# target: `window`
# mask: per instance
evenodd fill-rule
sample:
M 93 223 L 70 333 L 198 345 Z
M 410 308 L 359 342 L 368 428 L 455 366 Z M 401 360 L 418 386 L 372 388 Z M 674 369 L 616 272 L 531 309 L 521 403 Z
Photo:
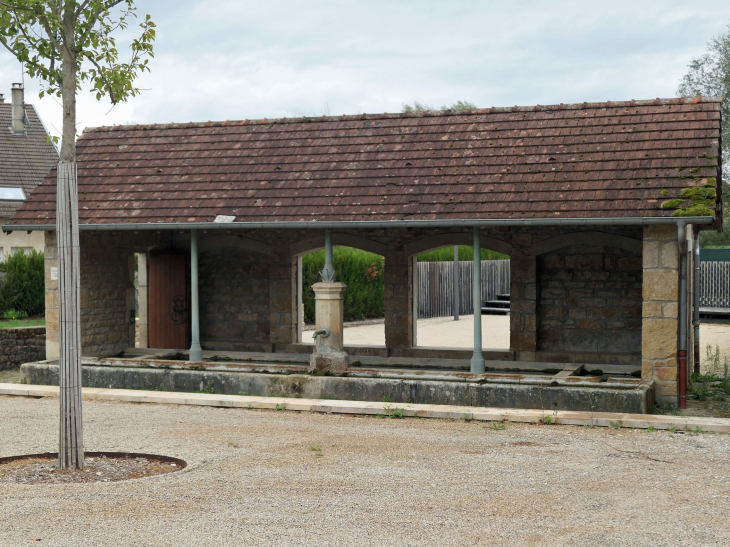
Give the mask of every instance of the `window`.
M 24 191 L 21 187 L 4 187 L 0 186 L 0 200 L 9 200 L 24 201 L 26 198 Z

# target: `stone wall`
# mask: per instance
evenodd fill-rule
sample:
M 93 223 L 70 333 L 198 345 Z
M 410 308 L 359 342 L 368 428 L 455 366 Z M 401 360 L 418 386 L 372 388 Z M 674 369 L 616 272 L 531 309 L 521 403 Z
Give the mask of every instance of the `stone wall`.
M 134 312 L 133 254 L 122 236 L 102 232 L 98 233 L 82 233 L 80 238 L 81 252 L 80 260 L 81 276 L 81 328 L 83 355 L 102 356 L 114 355 L 134 345 L 134 321 L 130 321 L 130 312 Z M 46 283 L 46 354 L 48 359 L 58 358 L 59 353 L 58 344 L 58 283 L 51 274 L 52 268 L 58 268 L 58 262 L 55 232 L 47 232 L 45 249 Z
M 81 289 L 80 293 L 82 324 L 81 330 L 83 354 L 89 356 L 104 356 L 113 355 L 134 346 L 134 315 L 129 314 L 134 312 L 133 255 L 121 238 L 90 233 L 81 233 Z
M 264 254 L 248 253 L 239 249 L 222 248 L 204 252 L 199 255 L 199 280 L 201 344 L 204 349 L 229 349 L 233 350 L 258 349 L 255 344 L 265 344 L 269 342 L 270 327 L 269 318 L 269 263 Z
M 678 332 L 679 256 L 677 240 L 677 228 L 673 226 L 648 226 L 644 228 L 643 259 L 642 361 L 642 378 L 657 382 L 657 400 L 661 402 L 675 402 L 677 394 L 677 349 Z
M 629 354 L 639 365 L 641 356 L 642 270 L 642 257 L 629 251 L 609 246 L 584 244 L 567 247 L 537 256 L 537 277 L 538 285 L 537 308 L 538 314 L 537 349 L 564 352 L 594 353 L 590 360 L 595 363 L 614 362 L 615 354 Z
M 19 328 L 0 329 L 0 370 L 19 368 L 20 364 L 37 361 L 45 360 L 46 356 L 45 343 L 46 339 L 44 327 L 21 327 Z

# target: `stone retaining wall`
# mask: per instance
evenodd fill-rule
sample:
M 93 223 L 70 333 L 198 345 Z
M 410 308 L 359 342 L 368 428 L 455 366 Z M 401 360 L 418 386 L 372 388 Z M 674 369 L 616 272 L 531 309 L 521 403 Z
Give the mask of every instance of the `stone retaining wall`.
M 17 328 L 0 329 L 0 370 L 19 368 L 21 364 L 45 359 L 46 353 L 45 349 L 46 331 L 45 327 L 21 327 Z

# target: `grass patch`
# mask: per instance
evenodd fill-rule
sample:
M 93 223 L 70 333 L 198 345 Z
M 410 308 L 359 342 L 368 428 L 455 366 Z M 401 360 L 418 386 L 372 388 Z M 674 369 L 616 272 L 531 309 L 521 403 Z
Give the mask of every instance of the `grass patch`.
M 30 327 L 36 327 L 45 326 L 45 318 L 41 317 L 42 318 L 37 318 L 19 319 L 0 320 L 0 328 L 7 328 Z

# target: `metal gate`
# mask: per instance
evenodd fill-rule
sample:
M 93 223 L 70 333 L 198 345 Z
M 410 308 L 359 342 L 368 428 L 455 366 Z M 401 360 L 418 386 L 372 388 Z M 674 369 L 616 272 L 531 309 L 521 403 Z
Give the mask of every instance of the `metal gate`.
M 725 308 L 730 308 L 730 262 L 701 262 L 700 271 L 700 307 Z
M 149 348 L 178 349 L 188 349 L 190 344 L 189 334 L 190 330 L 188 277 L 186 256 L 181 254 L 149 254 L 148 296 L 149 300 Z

